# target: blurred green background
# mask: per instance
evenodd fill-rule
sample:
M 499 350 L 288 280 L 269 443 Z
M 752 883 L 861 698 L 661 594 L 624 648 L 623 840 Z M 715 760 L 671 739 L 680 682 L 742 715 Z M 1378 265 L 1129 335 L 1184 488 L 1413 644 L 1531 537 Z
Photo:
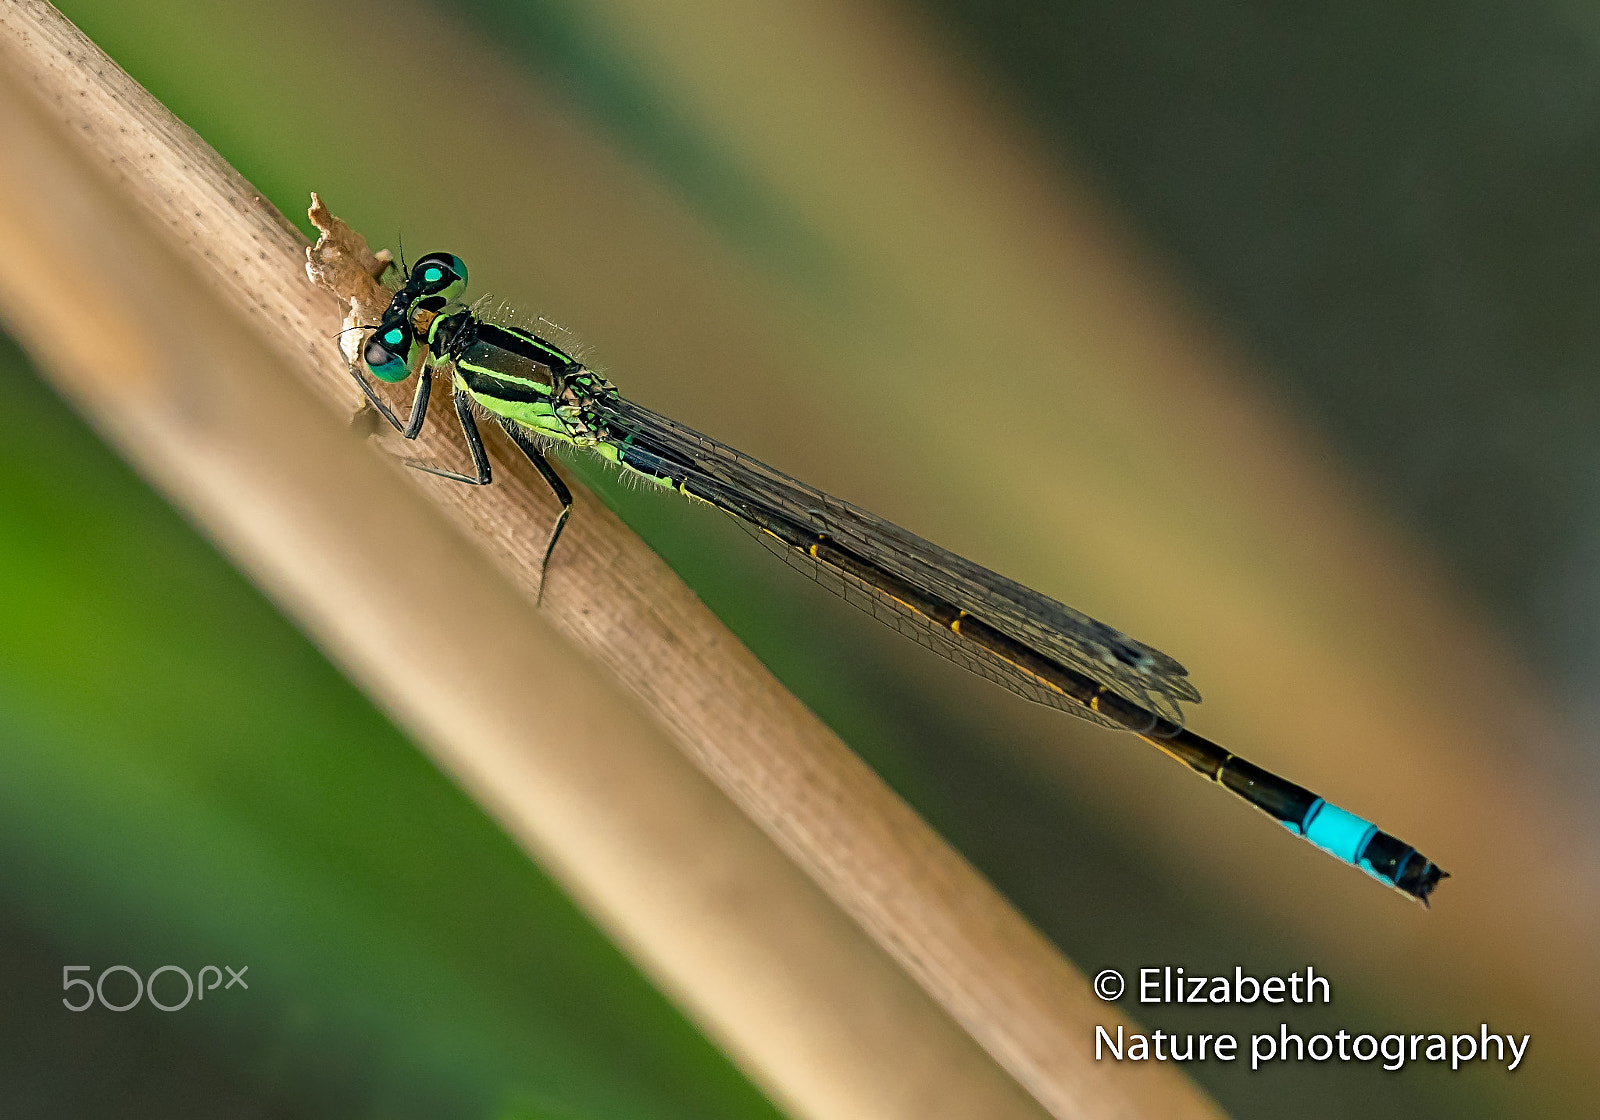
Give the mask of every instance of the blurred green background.
M 1542 2 L 1428 9 L 1150 3 L 696 4 L 301 1 L 267 5 L 74 0 L 62 10 L 301 225 L 309 189 L 377 243 L 461 253 L 475 284 L 572 329 L 625 392 L 1175 652 L 1208 694 L 1195 725 L 1407 837 L 1455 873 L 1427 915 L 1297 844 L 1155 755 L 964 678 L 829 601 L 716 516 L 622 488 L 576 464 L 766 662 L 1087 971 L 1181 963 L 1190 973 L 1316 969 L 1333 977 L 1336 1004 L 1290 1017 L 1294 1030 L 1532 1033 L 1525 1068 L 1190 1067 L 1235 1117 L 1569 1115 L 1591 1092 L 1595 982 L 1586 971 L 1600 888 L 1593 804 L 1600 637 L 1600 437 L 1597 432 L 1600 30 L 1589 8 Z M 184 522 L 129 473 L 8 348 L 0 352 L 0 866 L 0 1082 L 12 1115 L 739 1117 L 777 1114 L 514 847 Z M 249 964 L 250 993 L 217 993 L 205 1014 L 65 1014 L 56 1001 L 62 964 Z M 1123 1007 L 1154 1027 L 1250 1033 L 1285 1017 L 1257 1010 Z

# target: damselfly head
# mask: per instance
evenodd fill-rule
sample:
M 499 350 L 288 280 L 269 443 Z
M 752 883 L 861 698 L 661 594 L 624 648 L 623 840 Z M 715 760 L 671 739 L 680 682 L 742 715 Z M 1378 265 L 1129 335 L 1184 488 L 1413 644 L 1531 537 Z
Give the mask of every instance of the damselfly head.
M 464 292 L 467 284 L 466 266 L 459 257 L 446 253 L 431 253 L 420 259 L 413 268 L 404 272 L 405 284 L 394 293 L 383 320 L 403 318 L 413 322 L 417 331 L 425 329 L 426 319 L 418 321 L 421 316 L 435 314 Z
M 417 344 L 414 333 L 406 319 L 388 315 L 368 339 L 362 353 L 362 360 L 371 374 L 382 381 L 393 383 L 404 381 L 410 374 L 413 355 Z

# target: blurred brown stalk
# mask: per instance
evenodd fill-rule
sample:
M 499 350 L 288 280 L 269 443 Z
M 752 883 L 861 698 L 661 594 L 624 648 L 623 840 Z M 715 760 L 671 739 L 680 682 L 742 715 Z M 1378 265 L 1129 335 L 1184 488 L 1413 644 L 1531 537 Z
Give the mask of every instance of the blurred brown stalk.
M 0 314 L 69 400 L 270 592 L 491 811 L 782 1106 L 799 1116 L 1029 1116 L 1043 1106 L 1052 1116 L 1210 1116 L 1213 1106 L 1167 1066 L 1138 1071 L 1092 1061 L 1094 1023 L 1115 1024 L 1081 977 L 748 653 L 634 536 L 584 493 L 548 577 L 542 612 L 531 603 L 552 503 L 524 463 L 500 454 L 499 484 L 482 492 L 409 475 L 350 438 L 345 423 L 357 398 L 331 342 L 340 312 L 304 281 L 303 239 L 216 155 L 47 5 L 4 0 L 0 36 L 9 65 L 0 92 L 0 235 L 9 265 L 0 276 Z M 421 457 L 460 462 L 460 437 L 441 423 L 420 442 Z M 840 916 L 811 880 L 877 944 Z

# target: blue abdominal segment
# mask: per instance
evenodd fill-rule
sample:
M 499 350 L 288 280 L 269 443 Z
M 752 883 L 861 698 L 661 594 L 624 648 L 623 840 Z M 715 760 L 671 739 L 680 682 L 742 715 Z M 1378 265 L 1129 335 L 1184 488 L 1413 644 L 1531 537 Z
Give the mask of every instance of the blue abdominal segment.
M 1377 830 L 1375 825 L 1339 807 L 1320 799 L 1313 805 L 1299 829 L 1307 840 L 1345 862 L 1357 865 Z

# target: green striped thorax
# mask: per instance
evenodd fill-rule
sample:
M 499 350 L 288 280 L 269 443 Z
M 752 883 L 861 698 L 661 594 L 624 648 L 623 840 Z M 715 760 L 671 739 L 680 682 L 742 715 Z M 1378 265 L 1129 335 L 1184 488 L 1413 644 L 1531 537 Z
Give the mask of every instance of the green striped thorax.
M 564 394 L 569 377 L 583 369 L 579 362 L 531 332 L 487 322 L 466 308 L 436 317 L 429 324 L 427 336 L 428 361 L 436 368 L 451 367 L 459 384 L 481 404 L 508 417 L 526 422 L 525 415 L 551 416 Z M 521 409 L 499 409 L 495 405 L 521 405 Z
M 488 322 L 466 308 L 437 316 L 430 322 L 427 337 L 428 361 L 433 369 L 452 371 L 456 386 L 486 411 L 553 439 L 595 449 L 610 457 L 593 407 L 614 390 L 609 383 L 558 347 L 529 331 Z

